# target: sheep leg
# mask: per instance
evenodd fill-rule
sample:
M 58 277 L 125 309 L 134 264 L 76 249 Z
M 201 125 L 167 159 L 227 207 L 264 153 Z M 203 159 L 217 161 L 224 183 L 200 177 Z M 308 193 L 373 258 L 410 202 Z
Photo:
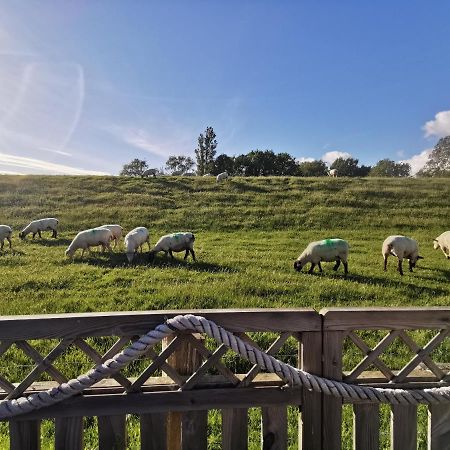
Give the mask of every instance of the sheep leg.
M 53 229 L 52 238 L 56 238 L 57 236 L 57 230 L 55 229 Z
M 81 255 L 81 258 L 82 260 L 85 250 L 83 247 Z
M 318 265 L 320 273 L 322 273 L 323 272 L 322 267 L 320 262 L 319 260 Z
M 194 261 L 196 262 L 196 259 L 195 254 L 193 249 L 190 249 L 191 254 Z
M 12 242 L 10 237 L 7 237 L 7 239 L 9 243 L 9 247 L 11 250 L 12 246 Z M 3 247 L 3 241 L 2 243 L 2 249 Z
M 311 266 L 308 272 L 310 274 L 312 274 L 314 269 L 316 265 L 315 263 L 311 263 Z
M 413 272 L 413 262 L 412 264 L 411 260 L 409 260 L 409 271 L 412 272 Z
M 402 262 L 403 261 L 399 259 L 398 264 L 398 270 L 401 276 L 402 274 L 403 276 Z
M 171 257 L 171 259 L 174 259 L 174 256 L 172 250 L 171 249 L 168 251 Z
M 340 258 L 337 258 L 336 261 L 336 263 L 333 268 L 334 271 L 337 271 L 340 266 L 341 262 Z
M 32 238 L 33 240 L 35 237 L 36 233 L 33 233 Z
M 348 273 L 348 262 L 344 261 L 346 262 L 343 261 L 344 269 L 344 276 L 346 277 Z
M 186 249 L 185 253 L 184 260 L 186 260 L 189 254 L 189 249 Z
M 4 245 L 4 241 L 3 240 L 1 241 L 0 250 L 3 250 Z
M 387 265 L 388 255 L 384 255 L 384 271 L 387 271 Z
M 41 234 L 41 230 L 38 230 L 39 239 L 40 238 L 42 238 Z

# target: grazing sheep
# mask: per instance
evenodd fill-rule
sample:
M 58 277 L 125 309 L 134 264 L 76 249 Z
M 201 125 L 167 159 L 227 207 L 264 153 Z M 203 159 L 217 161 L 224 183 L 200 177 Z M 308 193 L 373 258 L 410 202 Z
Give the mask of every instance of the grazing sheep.
M 328 176 L 332 177 L 336 177 L 338 176 L 338 172 L 337 169 L 332 169 L 328 171 Z
M 107 225 L 103 225 L 97 228 L 104 228 L 109 229 L 112 233 L 112 240 L 114 240 L 115 241 L 114 248 L 116 247 L 121 238 L 123 233 L 123 229 L 120 225 L 116 224 L 111 224 Z
M 314 268 L 317 264 L 320 272 L 322 272 L 321 261 L 329 262 L 333 261 L 337 262 L 333 268 L 336 271 L 339 267 L 341 262 L 343 263 L 345 277 L 348 273 L 348 259 L 349 245 L 347 241 L 340 239 L 326 239 L 324 240 L 309 243 L 306 248 L 294 263 L 294 269 L 300 272 L 307 263 L 311 263 L 311 266 L 308 272 L 309 274 L 313 273 Z
M 227 171 L 223 172 L 217 175 L 216 180 L 217 184 L 218 183 L 224 180 L 227 180 L 229 176 L 227 172 L 225 172 Z
M 150 252 L 149 256 L 151 261 L 153 261 L 155 254 L 164 250 L 166 257 L 169 253 L 173 260 L 174 257 L 172 252 L 178 252 L 185 251 L 184 260 L 188 257 L 189 253 L 191 253 L 193 260 L 196 261 L 195 254 L 193 248 L 195 237 L 193 233 L 187 232 L 178 232 L 161 237 L 153 248 Z
M 142 246 L 146 241 L 150 249 L 149 233 L 146 227 L 137 227 L 129 232 L 125 237 L 124 242 L 126 250 L 127 259 L 131 263 L 139 247 L 142 253 Z
M 9 243 L 9 247 L 11 250 L 12 246 L 11 240 L 12 232 L 12 228 L 6 225 L 0 225 L 0 246 L 1 244 L 0 250 L 3 250 L 4 244 L 4 240 L 6 239 Z
M 112 232 L 106 228 L 95 228 L 82 231 L 77 234 L 65 252 L 66 256 L 73 257 L 77 249 L 82 249 L 81 257 L 83 257 L 85 249 L 90 252 L 90 247 L 94 247 L 100 245 L 102 246 L 103 250 L 106 248 L 111 251 L 110 242 L 112 240 L 113 236 Z
M 53 230 L 52 237 L 57 238 L 57 226 L 59 222 L 56 218 L 45 218 L 33 221 L 29 224 L 19 233 L 19 237 L 24 240 L 28 233 L 32 233 L 33 240 L 37 233 L 41 239 L 41 231 Z
M 447 232 L 444 232 L 434 240 L 434 249 L 439 249 L 440 247 L 447 259 L 450 259 L 450 231 L 445 231 Z
M 419 255 L 418 243 L 413 239 L 399 235 L 394 236 L 390 236 L 383 241 L 382 249 L 382 253 L 384 260 L 384 271 L 387 271 L 387 260 L 390 255 L 398 257 L 398 270 L 401 276 L 403 274 L 402 263 L 404 258 L 409 259 L 409 271 L 412 272 L 418 259 L 423 259 L 423 257 Z

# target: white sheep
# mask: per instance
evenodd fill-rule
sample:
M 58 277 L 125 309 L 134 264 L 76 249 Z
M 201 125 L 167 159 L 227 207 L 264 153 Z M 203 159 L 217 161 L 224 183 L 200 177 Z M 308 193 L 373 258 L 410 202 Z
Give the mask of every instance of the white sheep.
M 398 270 L 401 276 L 403 274 L 402 263 L 404 258 L 409 260 L 409 271 L 412 272 L 418 259 L 423 259 L 423 257 L 419 255 L 418 243 L 414 239 L 400 235 L 394 235 L 386 238 L 382 246 L 382 253 L 384 260 L 384 271 L 387 271 L 387 260 L 390 255 L 398 257 Z
M 24 240 L 27 234 L 32 233 L 33 240 L 37 233 L 41 239 L 41 231 L 53 230 L 52 237 L 57 238 L 57 226 L 59 222 L 57 218 L 45 218 L 33 221 L 29 224 L 19 233 L 19 237 Z
M 332 169 L 328 171 L 328 176 L 332 177 L 336 177 L 338 176 L 338 172 L 337 169 Z
M 196 261 L 195 254 L 193 248 L 195 237 L 193 233 L 189 232 L 180 232 L 176 233 L 170 234 L 161 237 L 150 252 L 150 262 L 154 259 L 155 254 L 162 251 L 165 252 L 166 257 L 169 254 L 173 260 L 174 257 L 172 252 L 178 252 L 185 251 L 184 260 L 188 257 L 189 253 L 191 253 L 193 260 Z
M 314 268 L 317 264 L 320 272 L 322 272 L 321 261 L 328 262 L 336 261 L 336 265 L 332 269 L 336 271 L 339 267 L 341 262 L 343 263 L 345 277 L 348 273 L 348 259 L 349 245 L 347 241 L 340 239 L 324 239 L 326 240 L 311 242 L 297 259 L 294 263 L 295 270 L 300 271 L 308 263 L 312 263 L 308 273 L 313 273 Z
M 146 241 L 150 250 L 149 231 L 144 227 L 137 227 L 129 232 L 125 237 L 124 242 L 128 261 L 131 263 L 139 247 L 142 253 L 142 246 Z
M 116 247 L 121 238 L 123 233 L 123 229 L 120 225 L 116 224 L 110 224 L 106 225 L 103 225 L 97 228 L 104 228 L 109 229 L 112 233 L 112 238 L 115 242 L 114 244 L 114 248 Z
M 12 247 L 11 237 L 12 235 L 12 228 L 6 225 L 0 225 L 0 243 L 1 245 L 0 250 L 3 250 L 4 244 L 4 240 L 6 239 L 9 243 L 10 250 Z
M 434 240 L 434 249 L 439 249 L 440 247 L 447 259 L 450 259 L 450 231 L 445 231 L 447 232 L 444 232 Z
M 225 171 L 217 175 L 216 180 L 217 184 L 218 183 L 224 180 L 227 180 L 229 176 L 228 174 L 229 173 Z
M 158 169 L 152 168 L 146 170 L 142 173 L 141 177 L 150 177 L 148 176 L 156 177 L 158 173 Z
M 90 253 L 90 247 L 93 247 L 101 245 L 104 251 L 106 248 L 111 251 L 110 242 L 113 236 L 111 231 L 106 228 L 94 228 L 79 232 L 75 237 L 65 252 L 66 256 L 73 257 L 76 251 L 81 248 L 82 252 L 81 257 L 83 257 L 85 249 Z

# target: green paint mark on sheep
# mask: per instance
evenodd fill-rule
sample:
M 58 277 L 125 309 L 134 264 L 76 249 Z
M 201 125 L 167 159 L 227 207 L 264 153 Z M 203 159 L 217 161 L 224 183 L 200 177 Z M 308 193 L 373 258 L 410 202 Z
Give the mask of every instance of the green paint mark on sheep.
M 323 242 L 324 245 L 328 246 L 332 246 L 334 244 L 334 240 L 332 239 L 325 239 Z

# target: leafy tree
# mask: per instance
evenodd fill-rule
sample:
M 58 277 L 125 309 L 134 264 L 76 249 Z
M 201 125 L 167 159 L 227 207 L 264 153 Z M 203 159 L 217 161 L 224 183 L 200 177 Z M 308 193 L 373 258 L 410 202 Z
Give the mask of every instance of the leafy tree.
M 411 166 L 407 163 L 396 163 L 395 161 L 387 159 L 383 159 L 378 162 L 370 171 L 369 176 L 382 177 L 405 177 L 410 176 L 411 170 Z
M 191 157 L 180 155 L 182 156 L 169 156 L 169 157 L 166 163 L 166 170 L 173 175 L 182 175 L 190 171 L 194 167 L 195 163 Z
M 358 166 L 358 159 L 352 158 L 344 158 L 346 159 L 340 157 L 336 159 L 330 167 L 330 169 L 336 169 L 338 172 L 338 176 L 360 177 L 367 176 L 370 171 L 371 167 L 362 165 L 363 166 Z
M 440 139 L 432 151 L 430 155 L 428 160 L 425 165 L 418 173 L 419 176 L 450 176 L 450 136 L 448 136 Z
M 207 173 L 212 171 L 213 167 L 214 159 L 216 152 L 217 143 L 216 136 L 212 127 L 206 127 L 205 135 L 201 134 L 198 139 L 198 145 L 195 151 L 197 163 L 197 169 L 198 175 L 203 175 Z
M 361 165 L 358 169 L 358 176 L 360 177 L 364 177 L 368 176 L 372 168 L 373 167 L 369 166 Z
M 300 176 L 311 177 L 323 176 L 327 175 L 327 167 L 324 161 L 319 160 L 315 160 L 310 162 L 308 161 L 298 164 L 298 169 Z
M 298 168 L 295 159 L 289 154 L 284 152 L 276 155 L 275 166 L 275 175 L 293 176 L 298 174 Z
M 148 169 L 148 165 L 146 161 L 135 158 L 129 163 L 124 165 L 120 173 L 121 176 L 142 176 L 143 172 Z
M 235 159 L 225 154 L 221 154 L 215 159 L 212 171 L 210 172 L 215 175 L 216 175 L 223 172 L 228 172 L 228 174 L 233 175 L 234 173 L 235 168 L 234 167 L 235 163 Z

